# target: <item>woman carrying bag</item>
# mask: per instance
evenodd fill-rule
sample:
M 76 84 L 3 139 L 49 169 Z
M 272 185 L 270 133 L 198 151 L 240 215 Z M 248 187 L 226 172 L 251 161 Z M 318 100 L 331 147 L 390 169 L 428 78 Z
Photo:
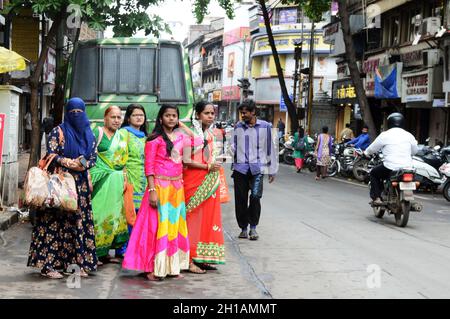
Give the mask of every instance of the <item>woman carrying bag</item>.
M 83 100 L 79 98 L 72 98 L 67 102 L 64 123 L 52 130 L 47 141 L 47 155 L 56 154 L 48 170 L 53 171 L 60 169 L 71 174 L 75 180 L 78 198 L 78 210 L 74 212 L 63 212 L 49 209 L 38 211 L 36 218 L 36 222 L 33 228 L 28 262 L 28 266 L 41 269 L 41 274 L 47 278 L 56 279 L 64 278 L 57 270 L 67 271 L 69 266 L 76 265 L 80 268 L 79 276 L 87 277 L 89 272 L 97 270 L 97 262 L 93 217 L 91 203 L 91 190 L 90 190 L 87 170 L 95 165 L 96 157 L 96 142 L 87 117 Z

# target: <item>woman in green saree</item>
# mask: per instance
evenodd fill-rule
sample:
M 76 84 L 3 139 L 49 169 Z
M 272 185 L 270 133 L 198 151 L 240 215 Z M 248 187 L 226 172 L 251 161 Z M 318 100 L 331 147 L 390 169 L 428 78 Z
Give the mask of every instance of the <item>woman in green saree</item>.
M 126 142 L 126 147 L 128 154 L 128 158 L 126 164 L 126 168 L 127 182 L 133 186 L 133 203 L 136 214 L 139 210 L 144 193 L 147 186 L 147 180 L 144 171 L 144 150 L 147 137 L 147 120 L 145 110 L 141 104 L 130 104 L 127 108 L 122 126 L 123 127 L 119 130 Z M 116 256 L 123 256 L 126 249 L 126 243 L 122 248 L 116 251 Z M 129 233 L 131 233 L 132 228 L 130 225 L 128 228 Z
M 92 202 L 94 219 L 94 224 L 97 255 L 100 261 L 100 265 L 105 261 L 116 262 L 108 257 L 109 250 L 122 247 L 127 241 L 129 237 L 125 215 L 123 210 L 124 202 L 123 191 L 124 193 L 124 168 L 128 158 L 128 154 L 126 146 L 126 141 L 118 129 L 120 126 L 122 118 L 120 108 L 116 106 L 111 106 L 105 111 L 104 122 L 104 127 L 98 127 L 94 130 L 94 134 L 97 140 L 98 150 L 97 165 L 90 169 L 93 188 Z

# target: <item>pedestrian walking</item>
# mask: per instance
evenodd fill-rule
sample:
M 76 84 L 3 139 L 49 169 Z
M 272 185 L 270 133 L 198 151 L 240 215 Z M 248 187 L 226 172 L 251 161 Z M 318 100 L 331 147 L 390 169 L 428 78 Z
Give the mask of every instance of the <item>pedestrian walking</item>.
M 208 270 L 217 270 L 212 264 L 225 264 L 225 254 L 224 239 L 221 216 L 220 195 L 220 171 L 221 165 L 217 159 L 221 152 L 216 145 L 216 137 L 212 125 L 214 121 L 215 113 L 213 105 L 200 101 L 195 106 L 196 117 L 194 121 L 194 134 L 204 142 L 201 148 L 196 148 L 191 157 L 186 163 L 183 171 L 184 185 L 187 209 L 187 222 L 190 246 L 190 256 L 189 271 L 193 273 L 204 273 Z
M 123 263 L 123 268 L 141 271 L 145 272 L 148 280 L 155 281 L 170 275 L 179 278 L 183 277 L 179 271 L 189 269 L 189 249 L 188 230 L 185 217 L 186 212 L 182 173 L 183 166 L 182 159 L 184 147 L 189 149 L 193 146 L 191 137 L 175 129 L 182 127 L 186 132 L 191 132 L 183 123 L 179 122 L 179 111 L 176 106 L 168 105 L 162 105 L 158 114 L 153 132 L 149 137 L 145 146 L 145 172 L 148 182 L 148 186 L 145 192 L 128 245 Z
M 308 141 L 308 137 L 306 136 L 305 135 L 304 128 L 300 126 L 297 131 L 294 135 L 294 139 L 293 143 L 294 147 L 293 157 L 295 160 L 295 164 L 297 173 L 300 173 L 302 169 L 305 156 L 305 155 L 310 149 L 310 145 Z
M 93 184 L 92 205 L 94 220 L 94 224 L 97 255 L 100 265 L 106 262 L 121 262 L 116 259 L 109 258 L 109 250 L 120 248 L 128 241 L 129 237 L 126 218 L 123 210 L 124 204 L 124 189 L 125 185 L 124 170 L 128 157 L 128 153 L 126 137 L 123 133 L 118 130 L 122 122 L 122 116 L 120 108 L 116 106 L 109 106 L 104 113 L 104 127 L 98 127 L 93 130 L 97 141 L 97 148 L 98 152 L 97 157 L 96 166 L 90 169 Z
M 330 156 L 332 148 L 333 143 L 333 139 L 328 133 L 328 127 L 324 126 L 322 129 L 322 134 L 319 135 L 315 150 L 315 155 L 317 158 L 317 167 L 316 180 L 320 180 L 320 177 L 324 178 L 327 177 L 327 170 L 331 160 Z
M 274 181 L 276 172 L 278 168 L 276 146 L 272 138 L 272 124 L 256 118 L 256 106 L 252 100 L 245 100 L 239 107 L 239 111 L 243 120 L 236 124 L 233 134 L 233 149 L 234 153 L 233 172 L 232 176 L 234 180 L 235 206 L 236 218 L 241 231 L 239 238 L 249 238 L 252 240 L 258 240 L 259 236 L 256 230 L 260 218 L 261 208 L 260 200 L 263 193 L 263 182 L 264 174 L 269 174 L 269 184 Z M 248 234 L 248 225 L 250 225 L 250 231 Z
M 64 123 L 52 130 L 47 141 L 47 154 L 57 154 L 51 166 L 50 171 L 61 169 L 73 175 L 76 184 L 78 199 L 78 211 L 74 213 L 67 213 L 50 210 L 38 211 L 36 215 L 36 221 L 33 229 L 28 261 L 28 266 L 40 268 L 43 276 L 53 279 L 59 279 L 63 277 L 57 270 L 66 270 L 71 265 L 78 265 L 81 277 L 87 277 L 89 272 L 97 270 L 97 260 L 93 219 L 91 204 L 91 192 L 88 180 L 88 169 L 94 166 L 96 161 L 96 142 L 87 116 L 85 112 L 85 104 L 81 98 L 72 98 L 67 102 Z
M 285 133 L 285 125 L 281 118 L 279 118 L 279 120 L 277 124 L 278 133 L 278 137 L 279 139 L 283 137 L 284 137 Z
M 128 154 L 128 158 L 125 166 L 127 182 L 132 189 L 133 195 L 133 203 L 126 203 L 127 207 L 131 207 L 131 211 L 139 212 L 140 207 L 147 184 L 147 181 L 144 170 L 144 150 L 147 137 L 147 119 L 145 110 L 141 104 L 130 104 L 126 110 L 124 119 L 120 133 L 125 137 L 127 150 Z M 122 248 L 116 250 L 116 257 L 123 257 L 126 249 L 126 243 Z M 131 233 L 132 229 L 131 225 L 129 225 L 129 233 Z

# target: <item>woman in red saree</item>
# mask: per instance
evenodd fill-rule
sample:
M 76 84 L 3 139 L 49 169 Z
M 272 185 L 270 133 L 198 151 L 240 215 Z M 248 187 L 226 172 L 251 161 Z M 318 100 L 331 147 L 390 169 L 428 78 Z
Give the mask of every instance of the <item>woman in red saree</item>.
M 205 273 L 206 270 L 214 270 L 217 268 L 210 264 L 225 264 L 224 251 L 224 240 L 221 217 L 220 194 L 219 186 L 220 182 L 220 171 L 221 165 L 216 161 L 220 151 L 216 144 L 216 138 L 211 126 L 214 121 L 215 113 L 213 105 L 202 102 L 196 103 L 196 120 L 194 120 L 195 135 L 203 136 L 204 142 L 203 148 L 195 148 L 189 159 L 185 159 L 185 168 L 183 173 L 187 218 L 187 222 L 190 244 L 190 258 L 189 271 L 195 273 Z

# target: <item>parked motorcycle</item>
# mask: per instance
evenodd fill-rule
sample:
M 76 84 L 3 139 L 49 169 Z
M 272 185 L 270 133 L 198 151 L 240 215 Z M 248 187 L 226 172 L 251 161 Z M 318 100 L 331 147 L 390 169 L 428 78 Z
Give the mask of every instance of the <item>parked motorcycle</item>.
M 433 192 L 436 192 L 438 188 L 444 184 L 446 180 L 446 176 L 440 173 L 439 170 L 428 164 L 421 158 L 417 156 L 413 156 L 413 168 L 415 169 L 416 177 L 417 181 L 420 182 L 420 188 L 425 190 L 429 190 Z
M 336 161 L 332 163 L 332 170 L 336 169 L 336 174 L 339 174 L 345 177 L 348 177 L 353 174 L 353 169 L 354 163 L 357 157 L 357 150 L 353 147 L 345 146 L 345 143 L 334 144 L 334 149 L 333 153 Z
M 422 205 L 414 200 L 414 195 L 413 191 L 418 188 L 419 184 L 415 178 L 415 171 L 410 169 L 402 169 L 397 171 L 393 171 L 389 179 L 384 182 L 384 189 L 382 195 L 382 205 L 371 205 L 373 209 L 374 215 L 378 218 L 382 218 L 386 212 L 395 216 L 396 225 L 400 227 L 405 227 L 407 224 L 409 219 L 410 211 L 414 211 L 418 212 L 422 211 Z
M 440 172 L 446 177 L 446 181 L 444 183 L 443 190 L 443 194 L 444 198 L 448 201 L 450 201 L 450 163 L 444 163 L 439 169 Z
M 293 157 L 294 148 L 293 144 L 294 138 L 293 136 L 290 136 L 288 140 L 284 144 L 283 155 L 282 153 L 283 158 L 283 162 L 287 164 L 288 165 L 294 165 L 295 161 Z

